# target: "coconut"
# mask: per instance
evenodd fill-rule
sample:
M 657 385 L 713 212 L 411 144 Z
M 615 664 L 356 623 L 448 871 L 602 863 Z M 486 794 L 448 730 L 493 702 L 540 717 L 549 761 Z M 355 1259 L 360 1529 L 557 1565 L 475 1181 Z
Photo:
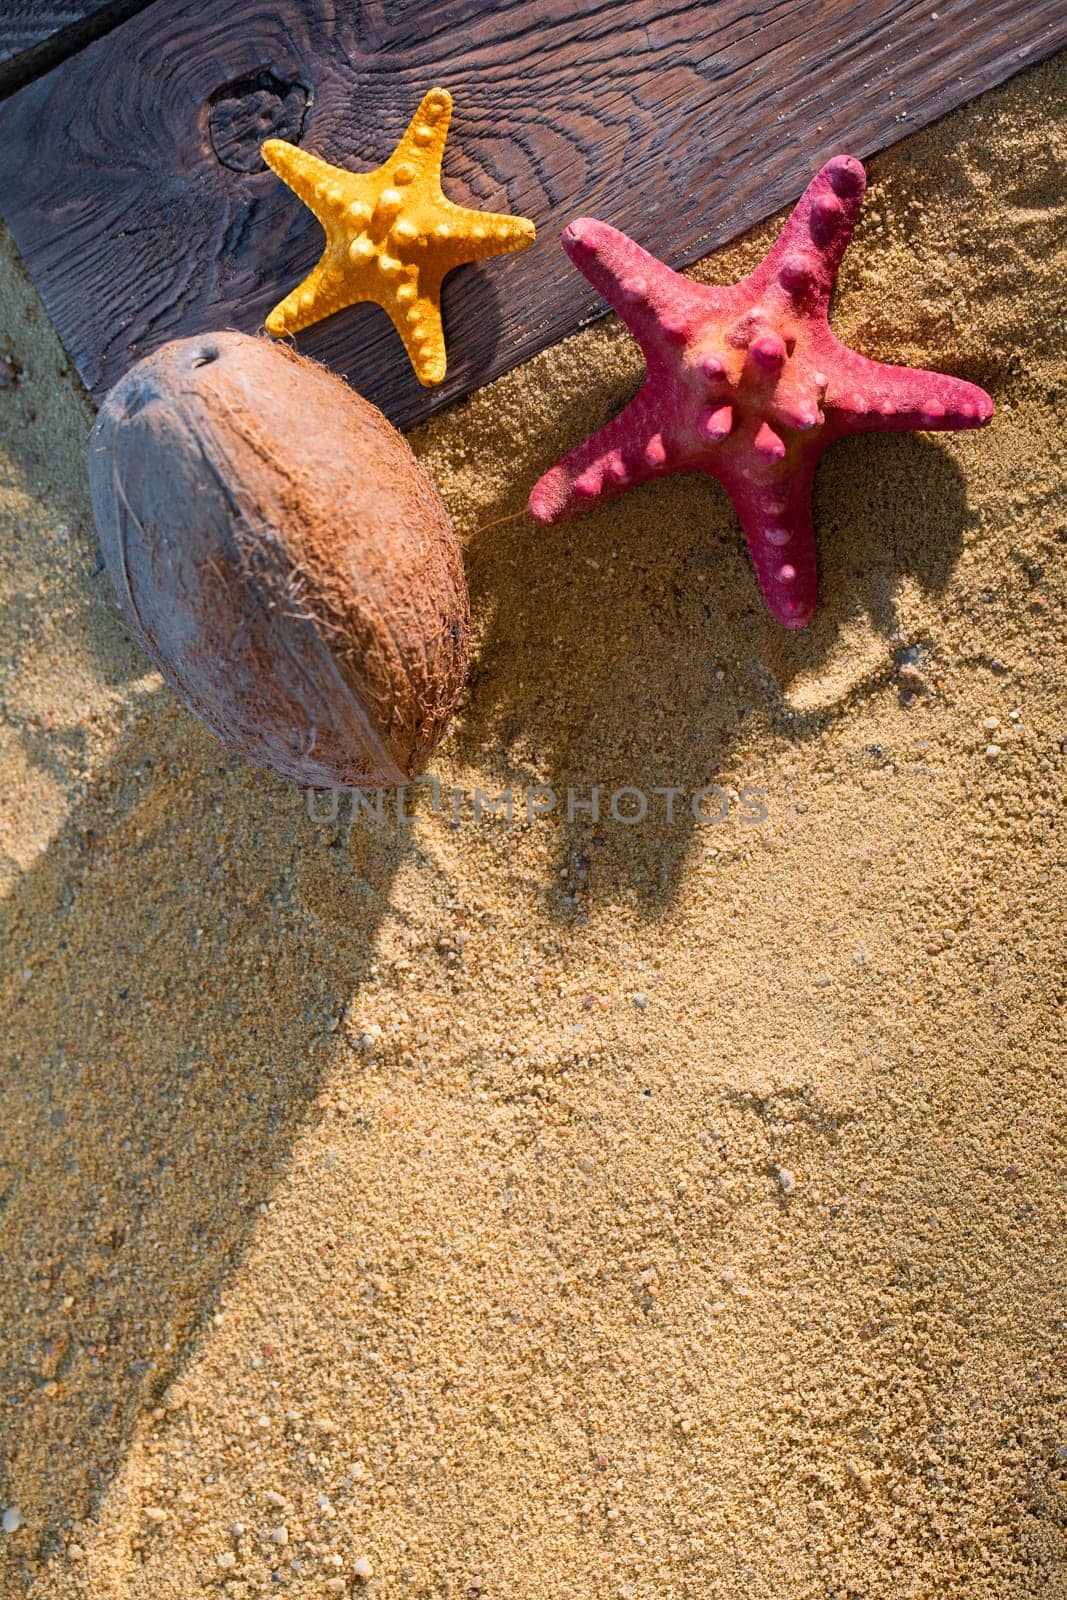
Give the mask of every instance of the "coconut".
M 227 748 L 306 787 L 400 786 L 422 770 L 445 731 L 462 684 L 469 636 L 469 603 L 459 546 L 441 500 L 404 440 L 379 411 L 327 370 L 268 340 L 228 332 L 171 342 L 136 364 L 110 392 L 91 433 L 91 497 L 104 556 L 127 623 L 163 676 Z

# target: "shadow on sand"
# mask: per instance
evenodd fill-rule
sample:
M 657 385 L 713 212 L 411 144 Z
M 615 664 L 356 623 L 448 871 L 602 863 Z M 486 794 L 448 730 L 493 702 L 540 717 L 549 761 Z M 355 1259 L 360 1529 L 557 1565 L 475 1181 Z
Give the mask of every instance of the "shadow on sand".
M 45 1559 L 100 1500 L 120 1462 L 138 1411 L 155 1404 L 189 1357 L 195 1329 L 216 1302 L 314 1104 L 344 1014 L 366 977 L 378 928 L 392 916 L 394 875 L 415 844 L 410 834 L 310 822 L 303 796 L 227 757 L 167 693 L 148 694 L 85 800 L 0 909 L 7 974 L 0 996 L 3 1036 L 0 1220 L 7 1241 L 0 1374 L 4 1465 L 0 1494 L 18 1497 L 20 1483 L 46 1483 L 50 1498 L 36 1550 Z M 542 532 L 524 520 L 483 537 L 469 556 L 482 642 L 454 755 L 487 786 L 550 781 L 558 790 L 757 782 L 741 769 L 751 719 L 779 719 L 791 681 L 828 661 L 844 621 L 865 614 L 891 654 L 899 640 L 895 601 L 905 575 L 934 593 L 946 582 L 968 521 L 962 477 L 949 456 L 927 440 L 901 436 L 852 442 L 827 458 L 816 504 L 825 590 L 816 623 L 800 635 L 783 634 L 764 612 L 729 505 L 709 482 L 705 525 L 692 525 L 688 484 L 664 481 L 578 523 Z M 551 833 L 558 860 L 535 871 L 576 871 L 585 896 L 630 890 L 650 916 L 675 898 L 695 825 L 687 808 L 675 823 L 603 830 L 586 814 Z M 581 897 L 559 898 L 549 916 L 580 916 Z M 819 719 L 792 721 L 788 736 L 805 739 Z
M 723 491 L 710 480 L 701 485 L 702 519 L 692 517 L 692 479 L 662 479 L 563 527 L 539 528 L 524 516 L 475 538 L 466 558 L 481 641 L 470 679 L 470 705 L 455 747 L 468 765 L 488 769 L 497 788 L 549 784 L 563 812 L 568 788 L 580 803 L 599 787 L 602 814 L 617 789 L 675 786 L 689 796 L 707 785 L 758 785 L 762 775 L 742 766 L 753 728 L 773 724 L 785 738 L 801 742 L 864 695 L 877 692 L 894 676 L 896 653 L 913 642 L 902 632 L 897 603 L 905 580 L 936 596 L 948 582 L 970 520 L 962 472 L 944 448 L 925 436 L 892 434 L 846 440 L 827 454 L 817 479 L 815 512 L 822 582 L 819 610 L 810 626 L 794 634 L 778 627 L 763 606 L 732 509 Z M 604 829 L 576 804 L 574 822 L 561 831 L 556 870 L 601 859 L 611 883 L 629 887 L 650 915 L 674 900 L 696 823 L 686 799 L 678 802 L 671 827 L 659 801 L 640 825 Z M 842 691 L 835 681 L 813 711 L 793 703 L 792 689 L 839 665 L 843 636 L 859 624 L 883 644 L 877 664 Z M 575 914 L 569 899 L 559 915 Z
M 49 1493 L 37 1555 L 46 1558 L 108 1488 L 139 1410 L 156 1402 L 188 1354 L 192 1332 L 216 1300 L 314 1102 L 346 1004 L 360 988 L 377 928 L 388 913 L 392 875 L 409 842 L 386 831 L 346 843 L 340 831 L 309 822 L 303 795 L 228 758 L 169 694 L 150 694 L 81 807 L 0 908 L 6 975 L 0 994 L 3 1124 L 0 1128 L 0 1222 L 5 1240 L 0 1385 L 3 1449 L 2 1504 L 42 1479 Z

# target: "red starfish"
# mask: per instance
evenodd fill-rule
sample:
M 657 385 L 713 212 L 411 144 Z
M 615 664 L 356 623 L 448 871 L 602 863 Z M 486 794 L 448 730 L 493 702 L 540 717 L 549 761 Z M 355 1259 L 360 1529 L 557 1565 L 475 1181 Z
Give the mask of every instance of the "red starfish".
M 862 203 L 866 182 L 863 164 L 849 156 L 835 156 L 808 186 L 770 253 L 750 276 L 729 287 L 704 287 L 674 272 L 624 234 L 597 219 L 579 218 L 564 230 L 561 243 L 573 261 L 621 315 L 642 348 L 648 367 L 645 385 L 621 414 L 546 472 L 530 493 L 529 511 L 542 524 L 565 520 L 654 476 L 685 470 L 703 471 L 721 482 L 737 509 L 763 595 L 776 619 L 787 628 L 800 628 L 811 618 L 818 592 L 811 498 L 815 467 L 824 448 L 843 435 L 874 429 L 963 429 L 987 424 L 994 410 L 990 397 L 977 386 L 941 374 L 874 362 L 839 343 L 828 325 L 828 308 L 837 273 Z

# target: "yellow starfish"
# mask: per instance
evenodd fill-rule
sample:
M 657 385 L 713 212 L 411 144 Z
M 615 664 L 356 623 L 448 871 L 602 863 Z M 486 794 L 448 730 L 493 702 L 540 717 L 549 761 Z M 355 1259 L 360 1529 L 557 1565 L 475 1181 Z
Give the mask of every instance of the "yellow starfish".
M 263 158 L 315 215 L 326 232 L 326 247 L 314 270 L 268 314 L 265 328 L 276 337 L 293 334 L 354 303 L 372 301 L 385 309 L 399 332 L 421 384 L 439 384 L 446 373 L 446 356 L 440 310 L 441 283 L 448 272 L 462 263 L 521 249 L 535 238 L 534 225 L 525 218 L 479 212 L 454 204 L 441 192 L 441 165 L 452 105 L 451 94 L 437 87 L 426 94 L 399 145 L 387 161 L 369 173 L 357 173 L 338 168 L 285 141 L 271 138 L 262 145 Z

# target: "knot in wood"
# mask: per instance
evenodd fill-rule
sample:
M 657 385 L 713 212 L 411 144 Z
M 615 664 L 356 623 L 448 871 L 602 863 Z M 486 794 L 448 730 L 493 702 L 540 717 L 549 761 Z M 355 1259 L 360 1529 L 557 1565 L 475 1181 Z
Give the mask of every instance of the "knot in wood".
M 208 131 L 212 149 L 219 163 L 235 172 L 250 173 L 268 170 L 259 149 L 267 138 L 280 138 L 297 145 L 302 137 L 306 116 L 314 95 L 303 82 L 280 79 L 269 67 L 234 80 L 213 91 L 209 101 Z

